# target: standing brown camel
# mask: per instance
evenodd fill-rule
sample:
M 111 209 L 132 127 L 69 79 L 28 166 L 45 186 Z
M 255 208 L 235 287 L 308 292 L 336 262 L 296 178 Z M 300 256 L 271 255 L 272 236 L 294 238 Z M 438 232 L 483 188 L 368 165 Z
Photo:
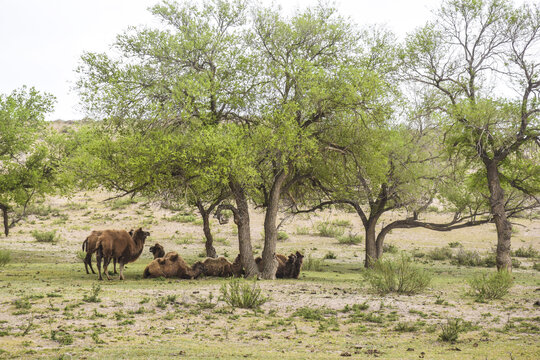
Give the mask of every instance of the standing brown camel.
M 83 261 L 85 265 L 86 273 L 89 274 L 88 267 L 89 266 L 93 274 L 96 274 L 92 266 L 92 255 L 97 249 L 97 242 L 99 235 L 101 235 L 103 231 L 101 230 L 95 230 L 82 242 L 82 250 L 86 252 L 86 255 Z M 114 269 L 114 274 L 117 274 L 116 265 L 116 259 L 113 259 Z M 133 234 L 133 229 L 128 232 L 131 237 Z
M 139 228 L 130 237 L 129 233 L 123 230 L 106 230 L 98 237 L 97 244 L 97 253 L 96 258 L 98 266 L 99 280 L 102 280 L 101 271 L 101 261 L 103 258 L 103 271 L 110 281 L 110 278 L 107 269 L 111 259 L 116 259 L 120 265 L 120 280 L 124 280 L 123 271 L 125 264 L 132 262 L 138 259 L 143 250 L 145 241 L 150 234 L 149 232 L 146 232 Z

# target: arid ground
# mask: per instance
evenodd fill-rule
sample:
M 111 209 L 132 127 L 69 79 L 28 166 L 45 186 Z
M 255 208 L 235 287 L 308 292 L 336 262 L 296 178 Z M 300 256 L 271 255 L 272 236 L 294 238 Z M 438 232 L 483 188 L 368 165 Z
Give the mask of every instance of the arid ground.
M 103 201 L 112 195 L 104 192 L 77 193 L 71 198 L 53 197 L 33 207 L 32 215 L 13 229 L 9 237 L 0 239 L 0 250 L 10 250 L 11 262 L 0 268 L 0 358 L 126 359 L 143 358 L 201 358 L 326 359 L 346 357 L 356 358 L 411 359 L 540 359 L 540 307 L 533 304 L 540 299 L 540 272 L 532 267 L 540 261 L 538 257 L 514 257 L 520 264 L 513 272 L 514 285 L 504 299 L 479 302 L 471 295 L 468 280 L 478 273 L 494 273 L 495 268 L 459 266 L 450 257 L 436 261 L 431 254 L 451 244 L 451 256 L 463 249 L 487 256 L 497 241 L 494 226 L 490 225 L 442 233 L 419 229 L 394 231 L 387 238 L 390 258 L 405 252 L 433 276 L 427 290 L 417 295 L 377 295 L 363 275 L 364 244 L 340 244 L 337 238 L 320 236 L 318 223 L 332 223 L 346 234 L 363 235 L 358 216 L 343 210 L 332 210 L 294 217 L 285 221 L 277 250 L 285 255 L 297 250 L 307 255 L 299 278 L 256 282 L 268 300 L 258 311 L 233 308 L 220 299 L 220 289 L 230 279 L 202 278 L 196 280 L 142 279 L 143 268 L 151 261 L 150 246 L 159 241 L 167 251 L 176 251 L 190 264 L 205 256 L 201 221 L 194 211 L 187 208 L 173 211 L 141 198 Z M 125 274 L 126 280 L 97 281 L 97 275 L 87 275 L 81 260 L 81 244 L 92 229 L 128 229 L 140 227 L 151 232 L 142 255 L 136 262 L 128 265 Z M 514 226 L 513 247 L 540 251 L 540 219 L 518 219 Z M 238 252 L 235 225 L 220 225 L 214 220 L 212 225 L 217 252 L 232 261 Z M 439 337 L 446 321 L 461 318 L 461 331 L 456 342 L 443 342 Z M 252 244 L 259 255 L 262 250 L 262 213 L 252 210 Z M 57 231 L 55 242 L 37 242 L 32 232 Z M 432 212 L 430 218 L 443 221 L 448 215 Z

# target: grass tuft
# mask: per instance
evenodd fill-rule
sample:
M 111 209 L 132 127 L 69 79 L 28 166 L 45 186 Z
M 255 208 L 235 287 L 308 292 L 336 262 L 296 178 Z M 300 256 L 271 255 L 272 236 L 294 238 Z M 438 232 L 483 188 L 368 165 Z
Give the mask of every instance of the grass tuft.
M 254 280 L 253 280 L 251 285 L 238 279 L 232 279 L 229 283 L 223 284 L 220 290 L 221 294 L 220 299 L 224 301 L 229 305 L 235 308 L 257 309 L 269 299 L 263 295 L 261 290 Z

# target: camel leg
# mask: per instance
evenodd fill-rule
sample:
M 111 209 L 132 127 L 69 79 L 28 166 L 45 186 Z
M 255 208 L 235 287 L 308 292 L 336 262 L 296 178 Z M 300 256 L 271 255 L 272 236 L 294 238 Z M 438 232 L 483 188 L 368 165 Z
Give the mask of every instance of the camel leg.
M 87 254 L 84 260 L 85 269 L 87 274 L 89 274 L 88 267 L 88 254 Z
M 107 257 L 105 257 L 104 262 L 103 271 L 106 276 L 108 280 L 112 280 L 111 279 L 108 273 L 108 266 L 110 262 L 111 258 Z
M 87 274 L 89 274 L 88 267 L 89 266 L 93 274 L 95 274 L 95 272 L 92 265 L 92 255 L 91 253 L 87 253 L 87 254 L 84 261 L 85 262 L 85 266 Z
M 124 280 L 123 272 L 124 268 L 124 264 L 122 263 L 120 263 L 120 274 L 119 278 L 120 280 Z
M 99 274 L 99 280 L 103 280 L 102 278 L 101 269 L 101 265 L 102 257 L 101 252 L 98 251 L 96 254 L 96 261 Z
M 117 260 L 115 257 L 113 260 L 114 272 L 114 274 L 117 274 L 116 266 L 117 262 Z

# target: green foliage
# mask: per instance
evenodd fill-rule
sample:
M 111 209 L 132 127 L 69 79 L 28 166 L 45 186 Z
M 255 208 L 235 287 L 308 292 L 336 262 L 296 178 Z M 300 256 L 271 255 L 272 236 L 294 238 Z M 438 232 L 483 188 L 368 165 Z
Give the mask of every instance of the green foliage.
M 439 336 L 439 340 L 446 342 L 453 342 L 457 341 L 459 334 L 464 331 L 462 324 L 462 320 L 458 318 L 453 319 L 447 319 L 446 324 L 441 324 L 441 333 Z
M 315 271 L 319 272 L 324 270 L 322 268 L 323 266 L 323 259 L 314 258 L 310 253 L 304 260 L 303 263 L 302 268 L 306 271 Z
M 12 260 L 11 256 L 11 252 L 8 250 L 0 250 L 0 267 L 3 267 L 8 264 Z
M 426 272 L 413 264 L 409 257 L 403 254 L 398 259 L 389 259 L 383 258 L 379 259 L 373 264 L 372 268 L 368 269 L 364 274 L 371 286 L 373 290 L 383 295 L 392 292 L 407 294 L 416 294 L 422 291 L 429 285 L 431 278 Z
M 51 330 L 50 336 L 51 340 L 52 340 L 56 341 L 62 345 L 70 345 L 72 344 L 74 340 L 73 335 L 72 335 L 66 331 L 62 330 Z
M 392 244 L 383 244 L 383 253 L 386 253 L 395 254 L 399 252 L 399 248 L 396 246 Z
M 464 246 L 460 243 L 461 242 L 456 241 L 448 243 L 448 247 L 451 248 L 460 248 Z
M 0 173 L 0 209 L 9 213 L 18 210 L 24 216 L 26 207 L 37 198 L 55 191 L 60 155 L 55 149 L 57 141 L 48 131 L 44 120 L 45 114 L 53 110 L 54 96 L 47 94 L 42 94 L 33 88 L 22 87 L 8 95 L 0 94 L 0 162 L 2 169 Z M 8 229 L 4 229 L 7 235 Z M 11 225 L 15 224 L 12 220 Z
M 540 271 L 540 263 L 537 263 L 535 262 L 532 267 L 534 270 Z
M 522 247 L 514 251 L 512 251 L 512 255 L 514 256 L 526 258 L 536 258 L 540 257 L 540 252 L 532 247 L 532 244 L 527 248 Z
M 471 294 L 475 297 L 477 301 L 483 301 L 495 299 L 500 299 L 507 295 L 513 284 L 513 281 L 511 273 L 505 270 L 501 270 L 490 274 L 480 274 L 473 277 L 469 282 L 471 289 Z
M 353 245 L 363 243 L 364 239 L 365 238 L 361 235 L 349 233 L 348 235 L 338 237 L 338 241 L 340 244 Z
M 451 263 L 455 265 L 470 266 L 486 266 L 486 265 L 490 266 L 489 257 L 486 257 L 486 259 L 482 259 L 478 252 L 461 249 L 459 250 L 452 260 Z
M 101 302 L 100 298 L 99 300 L 99 295 L 101 291 L 101 286 L 97 284 L 92 284 L 92 288 L 89 292 L 89 294 L 85 294 L 83 297 L 83 301 L 91 303 L 94 303 Z
M 289 239 L 289 235 L 285 232 L 283 231 L 279 231 L 277 237 L 278 240 L 281 241 Z
M 435 248 L 431 250 L 427 253 L 427 257 L 432 260 L 447 260 L 452 258 L 453 254 L 452 250 L 448 247 L 442 247 L 440 248 Z
M 37 242 L 55 243 L 59 238 L 58 237 L 55 230 L 48 231 L 44 231 L 34 230 L 31 234 Z
M 328 259 L 330 260 L 337 259 L 337 255 L 334 252 L 330 251 L 328 252 L 324 255 L 323 259 Z
M 238 279 L 233 279 L 225 284 L 224 283 L 220 289 L 221 295 L 220 299 L 224 301 L 229 305 L 235 308 L 257 309 L 269 299 L 263 295 L 260 287 L 256 284 L 256 280 L 253 280 L 251 285 L 246 281 L 242 281 Z
M 334 225 L 332 223 L 326 222 L 322 222 L 317 225 L 317 229 L 319 233 L 320 236 L 327 237 L 331 237 L 336 238 L 343 235 L 344 231 L 343 227 Z

